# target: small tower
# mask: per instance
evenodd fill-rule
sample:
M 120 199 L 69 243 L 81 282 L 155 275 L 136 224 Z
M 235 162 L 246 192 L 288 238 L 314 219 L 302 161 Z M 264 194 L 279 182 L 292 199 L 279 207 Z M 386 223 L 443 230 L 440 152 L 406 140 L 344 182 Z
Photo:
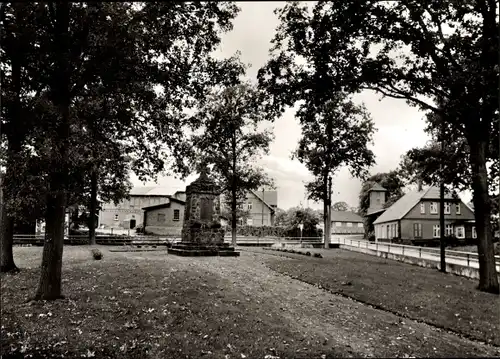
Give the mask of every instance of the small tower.
M 367 211 L 368 214 L 371 213 L 384 209 L 384 205 L 386 201 L 386 194 L 388 191 L 383 187 L 380 184 L 376 183 L 369 191 L 369 207 Z

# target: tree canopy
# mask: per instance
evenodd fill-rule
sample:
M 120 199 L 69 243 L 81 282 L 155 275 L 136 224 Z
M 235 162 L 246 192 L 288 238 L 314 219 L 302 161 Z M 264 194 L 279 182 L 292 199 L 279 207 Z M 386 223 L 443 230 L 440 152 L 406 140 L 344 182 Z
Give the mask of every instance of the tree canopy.
M 308 5 L 292 1 L 276 11 L 281 22 L 274 43 L 272 60 L 259 72 L 259 80 L 273 95 L 278 106 L 292 105 L 298 98 L 315 97 L 314 90 L 320 86 L 323 96 L 315 100 L 321 102 L 339 91 L 354 93 L 364 90 L 371 90 L 383 95 L 404 100 L 410 105 L 435 114 L 467 143 L 470 149 L 470 163 L 480 266 L 479 289 L 499 293 L 490 226 L 490 209 L 488 205 L 488 171 L 486 164 L 492 141 L 498 141 L 498 86 L 500 74 L 497 60 L 499 51 L 497 1 L 488 0 L 444 2 L 412 0 L 391 2 L 346 0 L 332 2 L 318 1 L 309 12 Z

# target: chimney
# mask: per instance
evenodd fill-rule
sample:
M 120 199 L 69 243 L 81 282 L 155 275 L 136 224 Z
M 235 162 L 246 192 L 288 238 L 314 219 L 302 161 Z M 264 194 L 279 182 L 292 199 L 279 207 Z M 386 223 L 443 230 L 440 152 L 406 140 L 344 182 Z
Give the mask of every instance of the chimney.
M 417 180 L 418 190 L 419 192 L 423 190 L 422 185 L 422 180 L 420 179 Z

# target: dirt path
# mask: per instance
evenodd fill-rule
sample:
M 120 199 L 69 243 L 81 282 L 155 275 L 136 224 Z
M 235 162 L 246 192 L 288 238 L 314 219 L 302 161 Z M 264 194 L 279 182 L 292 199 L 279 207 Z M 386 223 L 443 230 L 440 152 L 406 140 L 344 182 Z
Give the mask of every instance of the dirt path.
M 169 260 L 190 266 L 195 266 L 202 270 L 218 275 L 225 281 L 230 281 L 234 289 L 243 292 L 250 300 L 269 308 L 269 317 L 285 318 L 291 327 L 304 334 L 304 341 L 308 342 L 314 332 L 314 337 L 321 335 L 324 339 L 323 343 L 316 343 L 323 346 L 326 352 L 343 347 L 354 356 L 373 357 L 415 357 L 500 356 L 500 349 L 469 340 L 416 321 L 401 318 L 397 316 L 331 293 L 319 288 L 274 272 L 265 266 L 264 261 L 266 254 L 259 254 L 243 251 L 240 258 L 182 258 L 169 256 Z M 134 258 L 140 258 L 144 255 L 134 254 Z

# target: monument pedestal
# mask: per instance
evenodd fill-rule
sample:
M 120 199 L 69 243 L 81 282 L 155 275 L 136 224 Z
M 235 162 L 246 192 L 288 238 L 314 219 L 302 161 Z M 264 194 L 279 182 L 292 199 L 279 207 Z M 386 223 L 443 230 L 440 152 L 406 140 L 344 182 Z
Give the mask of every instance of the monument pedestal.
M 167 253 L 182 256 L 232 256 L 236 257 L 240 255 L 240 253 L 235 251 L 234 247 L 229 246 L 229 244 L 224 244 L 216 246 L 200 245 L 193 243 L 181 243 L 175 244 L 170 248 L 169 248 Z
M 186 204 L 183 229 L 181 242 L 173 245 L 168 249 L 168 253 L 181 256 L 238 256 L 241 254 L 228 244 L 224 243 L 224 236 L 225 232 L 221 227 L 219 220 L 220 212 L 220 205 L 217 186 L 209 178 L 204 170 L 198 179 L 186 187 Z

